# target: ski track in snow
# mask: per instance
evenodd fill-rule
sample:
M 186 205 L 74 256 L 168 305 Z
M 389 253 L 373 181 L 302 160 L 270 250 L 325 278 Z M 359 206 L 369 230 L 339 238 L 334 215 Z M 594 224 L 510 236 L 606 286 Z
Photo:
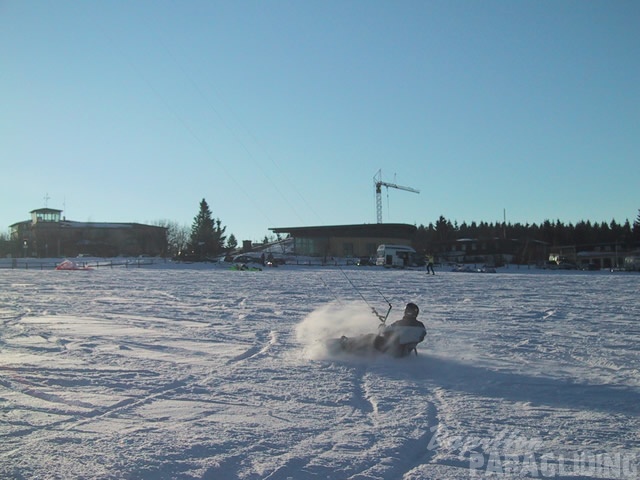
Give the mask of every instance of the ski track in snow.
M 622 454 L 640 464 L 640 286 L 640 277 L 632 274 L 510 271 L 496 274 L 439 273 L 433 278 L 420 271 L 287 267 L 259 272 L 236 272 L 213 267 L 208 269 L 168 268 L 74 272 L 3 270 L 0 279 L 0 478 L 163 479 L 402 479 L 483 478 L 492 472 L 469 468 L 474 454 L 486 460 L 493 449 L 515 448 L 491 477 L 522 478 L 522 456 L 532 452 L 538 462 L 547 457 L 552 471 L 561 472 L 559 454 L 574 462 L 579 454 Z M 296 334 L 296 327 L 308 318 L 325 322 L 332 332 L 341 332 L 342 317 L 327 318 L 327 304 L 346 311 L 356 307 L 372 318 L 362 333 L 375 332 L 379 322 L 369 311 L 372 306 L 384 314 L 388 307 L 380 292 L 394 305 L 389 320 L 400 318 L 405 302 L 417 302 L 429 333 L 417 356 L 401 359 L 382 357 L 360 358 L 309 354 L 318 342 L 304 343 Z M 637 478 L 637 471 L 613 475 L 604 468 L 582 471 L 570 461 L 566 478 Z

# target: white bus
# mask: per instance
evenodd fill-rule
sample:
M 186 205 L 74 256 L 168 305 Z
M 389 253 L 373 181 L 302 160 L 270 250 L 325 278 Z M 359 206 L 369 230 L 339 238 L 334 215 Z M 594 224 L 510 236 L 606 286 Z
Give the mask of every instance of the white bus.
M 378 266 L 393 267 L 398 267 L 403 268 L 409 266 L 413 263 L 413 257 L 417 252 L 411 247 L 404 245 L 398 245 L 382 244 L 377 248 L 376 265 Z

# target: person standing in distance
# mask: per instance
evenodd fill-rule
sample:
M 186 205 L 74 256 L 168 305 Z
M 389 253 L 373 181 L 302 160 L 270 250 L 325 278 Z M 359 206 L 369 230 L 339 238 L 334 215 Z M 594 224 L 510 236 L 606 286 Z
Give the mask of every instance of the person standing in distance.
M 434 258 L 433 255 L 429 254 L 428 254 L 426 258 L 427 265 L 426 268 L 426 273 L 428 274 L 431 272 L 434 276 L 435 274 L 435 272 L 433 266 L 434 262 Z

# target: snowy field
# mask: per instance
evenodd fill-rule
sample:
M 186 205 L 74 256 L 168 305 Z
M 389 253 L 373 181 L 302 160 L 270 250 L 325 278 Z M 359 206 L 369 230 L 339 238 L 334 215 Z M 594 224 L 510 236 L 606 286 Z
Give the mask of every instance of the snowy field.
M 494 274 L 404 271 L 364 268 L 281 267 L 257 272 L 232 271 L 216 266 L 173 266 L 169 264 L 136 269 L 114 268 L 88 271 L 0 270 L 0 479 L 319 479 L 636 478 L 640 476 L 640 275 L 617 272 L 548 272 L 512 269 Z M 389 319 L 399 319 L 405 302 L 417 302 L 429 333 L 417 356 L 402 359 L 333 357 L 323 350 L 321 339 L 348 334 L 375 332 L 379 322 L 369 307 L 386 314 L 385 296 L 393 306 Z

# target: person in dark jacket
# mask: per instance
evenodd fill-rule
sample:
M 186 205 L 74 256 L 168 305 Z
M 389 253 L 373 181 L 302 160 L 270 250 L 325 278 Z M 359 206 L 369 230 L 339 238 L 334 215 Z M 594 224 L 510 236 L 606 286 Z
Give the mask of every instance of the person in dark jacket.
M 377 350 L 388 353 L 400 357 L 408 355 L 412 351 L 417 352 L 416 348 L 417 344 L 423 341 L 426 335 L 426 329 L 424 324 L 417 319 L 419 312 L 419 307 L 413 303 L 408 303 L 405 308 L 403 318 L 395 322 L 388 326 L 381 326 L 379 334 L 375 340 L 374 345 Z

